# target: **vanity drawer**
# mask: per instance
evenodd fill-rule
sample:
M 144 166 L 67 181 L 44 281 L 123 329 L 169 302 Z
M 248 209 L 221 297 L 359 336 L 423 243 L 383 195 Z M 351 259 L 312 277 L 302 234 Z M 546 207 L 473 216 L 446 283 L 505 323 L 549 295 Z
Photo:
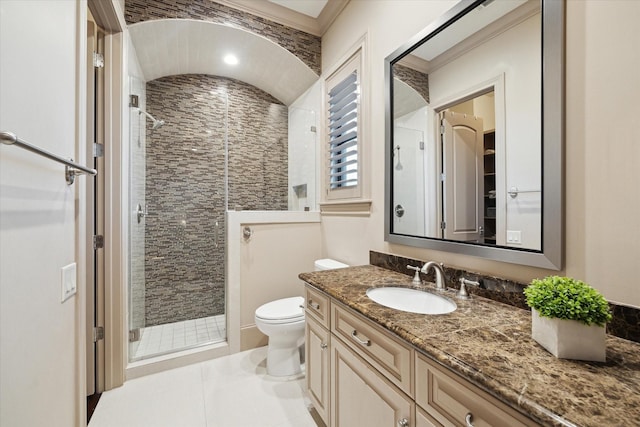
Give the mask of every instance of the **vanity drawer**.
M 369 363 L 409 396 L 413 396 L 413 352 L 412 348 L 369 320 L 362 317 L 334 303 L 331 312 L 331 332 L 337 336 L 349 346 L 356 351 Z
M 461 377 L 436 364 L 421 354 L 416 353 L 416 404 L 423 408 L 434 420 L 444 426 L 452 426 L 469 425 L 466 420 L 468 416 L 471 424 L 477 426 L 507 426 L 511 427 L 534 426 L 539 425 L 532 421 L 479 388 L 469 383 Z
M 326 328 L 329 328 L 329 322 L 330 316 L 329 312 L 330 302 L 329 297 L 314 289 L 308 286 L 307 285 L 305 296 L 305 308 L 307 313 L 311 315 Z

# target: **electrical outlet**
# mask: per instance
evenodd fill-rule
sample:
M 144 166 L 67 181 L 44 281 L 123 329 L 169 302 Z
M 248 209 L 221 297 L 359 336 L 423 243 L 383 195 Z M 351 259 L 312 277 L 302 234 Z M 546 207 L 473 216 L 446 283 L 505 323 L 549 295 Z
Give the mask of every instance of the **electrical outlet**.
M 61 268 L 61 302 L 65 303 L 64 302 L 76 293 L 76 263 L 72 263 Z
M 507 243 L 516 244 L 520 244 L 522 243 L 521 236 L 521 231 L 519 231 L 507 230 Z

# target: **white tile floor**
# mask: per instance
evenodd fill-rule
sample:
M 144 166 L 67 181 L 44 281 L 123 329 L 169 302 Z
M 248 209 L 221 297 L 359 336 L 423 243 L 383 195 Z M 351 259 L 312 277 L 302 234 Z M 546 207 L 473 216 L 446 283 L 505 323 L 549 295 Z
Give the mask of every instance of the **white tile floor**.
M 226 325 L 225 315 L 218 315 L 209 317 L 177 322 L 141 328 L 140 335 L 140 341 L 131 360 L 136 361 L 182 349 L 193 347 L 204 344 L 221 342 L 226 340 Z
M 266 346 L 240 353 L 128 381 L 122 387 L 103 393 L 88 427 L 286 427 L 317 427 L 308 409 L 308 402 L 304 392 L 304 378 L 290 381 L 277 380 L 266 376 Z

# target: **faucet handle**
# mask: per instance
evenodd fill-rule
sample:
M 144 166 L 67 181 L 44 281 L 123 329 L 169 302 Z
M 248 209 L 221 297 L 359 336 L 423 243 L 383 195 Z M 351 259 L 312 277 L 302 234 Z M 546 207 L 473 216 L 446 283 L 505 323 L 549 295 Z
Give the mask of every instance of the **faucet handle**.
M 421 268 L 422 267 L 416 267 L 408 265 L 407 264 L 407 268 L 413 270 L 415 270 L 415 273 L 412 282 L 412 284 L 416 285 L 420 285 L 422 282 L 419 275 Z
M 479 288 L 480 284 L 479 281 L 474 281 L 463 278 L 465 277 L 460 277 L 459 281 L 460 283 L 460 288 L 456 295 L 459 299 L 467 300 L 471 298 L 466 289 L 466 285 L 474 286 L 478 286 Z

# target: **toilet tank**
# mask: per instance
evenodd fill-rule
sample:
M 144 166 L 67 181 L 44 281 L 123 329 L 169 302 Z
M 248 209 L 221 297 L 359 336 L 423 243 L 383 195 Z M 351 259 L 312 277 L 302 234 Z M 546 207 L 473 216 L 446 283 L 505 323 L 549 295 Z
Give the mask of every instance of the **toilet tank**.
M 319 271 L 335 269 L 343 268 L 348 267 L 348 265 L 332 259 L 321 259 L 315 261 L 314 265 L 315 267 L 315 271 Z

